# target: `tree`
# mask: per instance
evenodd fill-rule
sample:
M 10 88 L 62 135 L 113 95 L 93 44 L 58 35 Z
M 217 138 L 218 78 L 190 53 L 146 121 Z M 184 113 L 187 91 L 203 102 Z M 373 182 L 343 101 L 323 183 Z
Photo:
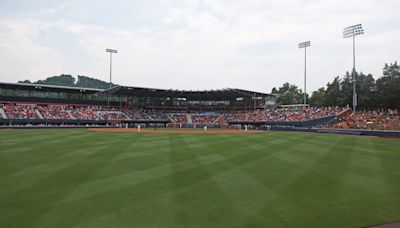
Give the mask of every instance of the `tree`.
M 80 87 L 93 88 L 102 89 L 106 89 L 110 87 L 109 83 L 104 81 L 92 78 L 85 76 L 79 76 L 78 74 L 78 79 L 75 83 L 75 79 L 73 76 L 69 75 L 61 74 L 63 75 L 57 76 L 49 77 L 43 80 L 39 80 L 35 82 L 32 82 L 28 80 L 20 81 L 17 83 L 30 83 L 35 84 L 56 85 L 61 86 Z
M 44 80 L 40 80 L 34 83 L 35 84 L 55 85 L 64 86 L 75 86 L 75 78 L 70 75 L 67 75 L 63 74 L 59 76 L 57 76 L 49 77 Z
M 390 65 L 386 64 L 383 69 L 383 76 L 376 81 L 376 96 L 377 104 L 378 108 L 400 108 L 400 67 L 396 62 Z
M 287 82 L 277 89 L 274 87 L 271 92 L 272 94 L 276 94 L 277 96 L 277 103 L 282 104 L 298 104 L 303 103 L 303 95 L 302 91 L 298 87 Z
M 348 72 L 346 72 L 342 79 L 339 79 L 339 84 L 340 92 L 338 95 L 338 97 L 336 105 L 339 106 L 348 106 L 346 105 L 352 106 L 353 101 L 353 87 L 352 78 L 353 76 Z M 356 71 L 356 78 L 358 77 Z
M 326 91 L 324 87 L 323 87 L 319 89 L 318 90 L 313 92 L 309 100 L 309 104 L 312 106 L 317 106 L 322 107 L 320 106 L 325 106 L 326 102 Z
M 24 80 L 22 81 L 18 81 L 18 83 L 33 83 L 29 80 Z
M 85 76 L 79 76 L 78 74 L 78 79 L 76 85 L 78 87 L 94 88 L 107 89 L 110 87 L 110 84 L 107 82 L 100 80 L 92 78 Z M 113 83 L 112 86 L 114 85 Z
M 371 74 L 366 75 L 362 73 L 360 73 L 360 74 L 357 78 L 357 82 L 356 86 L 357 92 L 357 101 L 358 105 L 357 105 L 359 109 L 372 109 L 376 108 L 375 84 L 375 80 Z
M 332 83 L 328 83 L 327 86 L 325 97 L 325 106 L 336 106 L 340 105 L 339 101 L 340 101 L 341 90 L 340 89 L 340 79 L 338 75 L 337 77 L 335 77 L 333 82 Z
M 356 72 L 357 108 L 365 110 L 380 108 L 400 108 L 400 66 L 395 61 L 394 63 L 386 64 L 383 69 L 383 76 L 375 81 L 372 74 L 366 74 Z M 342 78 L 338 76 L 331 82 L 328 83 L 326 89 L 321 88 L 317 91 L 314 91 L 310 100 L 310 104 L 314 106 L 352 106 L 353 98 L 353 87 L 352 76 L 348 71 Z
M 361 73 L 356 72 L 356 82 L 357 104 L 358 108 L 368 109 L 373 107 L 375 103 L 373 101 L 374 97 L 373 93 L 375 89 L 375 82 L 371 74 L 366 75 L 361 72 Z M 340 93 L 338 96 L 338 101 L 337 105 L 341 106 L 345 106 L 347 105 L 352 106 L 353 100 L 353 76 L 347 71 L 346 74 L 340 81 Z

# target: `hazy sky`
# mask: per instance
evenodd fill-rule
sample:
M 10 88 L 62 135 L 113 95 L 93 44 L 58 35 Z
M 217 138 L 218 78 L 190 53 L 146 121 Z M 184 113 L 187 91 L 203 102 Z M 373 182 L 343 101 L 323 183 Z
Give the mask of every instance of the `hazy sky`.
M 189 89 L 204 89 L 237 88 L 268 92 L 274 87 L 288 81 L 303 88 L 304 50 L 297 47 L 298 42 L 311 40 L 311 46 L 308 50 L 308 92 L 324 85 L 338 75 L 342 75 L 352 67 L 352 40 L 342 38 L 342 28 L 362 22 L 366 34 L 357 38 L 357 69 L 365 73 L 371 73 L 377 78 L 381 75 L 383 63 L 400 60 L 400 0 L 199 0 L 101 0 L 97 1 L 81 0 L 0 0 L 0 82 L 14 82 L 25 79 L 36 80 L 59 74 L 85 75 L 105 80 L 109 77 L 109 57 L 104 49 L 113 48 L 120 52 L 113 58 L 113 83 L 125 85 L 160 88 Z

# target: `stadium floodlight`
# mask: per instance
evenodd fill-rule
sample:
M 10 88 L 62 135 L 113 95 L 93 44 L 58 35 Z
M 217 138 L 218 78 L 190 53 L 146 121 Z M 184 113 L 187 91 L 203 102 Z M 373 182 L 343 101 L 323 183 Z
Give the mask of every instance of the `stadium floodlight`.
M 112 56 L 113 52 L 114 54 L 118 53 L 118 51 L 113 49 L 108 49 L 107 47 L 106 52 L 110 53 L 110 75 L 109 90 L 107 94 L 107 101 L 108 111 L 110 107 L 109 108 L 110 99 L 109 92 L 110 94 L 110 89 L 112 85 Z
M 304 69 L 304 105 L 308 104 L 307 103 L 306 84 L 307 74 L 306 70 L 307 70 L 306 62 L 307 58 L 306 56 L 307 52 L 306 51 L 307 47 L 310 47 L 311 44 L 310 41 L 305 41 L 307 42 L 302 42 L 298 44 L 299 49 L 300 48 L 304 48 L 305 52 L 305 56 Z
M 356 82 L 356 78 L 355 61 L 355 38 L 357 35 L 361 35 L 364 34 L 364 31 L 361 24 L 356 24 L 358 25 L 354 25 L 344 28 L 343 31 L 343 38 L 353 38 L 353 67 L 352 74 L 353 94 L 353 113 L 357 112 L 356 111 L 357 103 Z
M 113 53 L 118 53 L 118 51 L 116 50 L 110 49 L 106 49 L 106 52 Z

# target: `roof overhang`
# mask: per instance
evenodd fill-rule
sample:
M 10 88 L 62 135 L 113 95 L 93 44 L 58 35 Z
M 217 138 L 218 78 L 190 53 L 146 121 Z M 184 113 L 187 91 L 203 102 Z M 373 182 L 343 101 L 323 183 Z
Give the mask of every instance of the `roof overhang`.
M 230 100 L 235 99 L 240 97 L 244 98 L 265 97 L 275 97 L 274 95 L 270 94 L 251 91 L 239 89 L 228 88 L 224 89 L 212 90 L 186 90 L 164 89 L 160 89 L 139 87 L 115 86 L 115 87 L 102 91 L 102 93 L 108 93 L 121 96 L 151 97 L 170 98 L 185 98 L 188 100 L 206 101 L 209 100 Z
M 9 89 L 13 89 L 34 90 L 44 91 L 53 92 L 65 92 L 94 93 L 101 92 L 105 90 L 101 89 L 88 88 L 80 87 L 61 86 L 53 85 L 36 84 L 26 83 L 8 83 L 0 82 L 0 88 Z

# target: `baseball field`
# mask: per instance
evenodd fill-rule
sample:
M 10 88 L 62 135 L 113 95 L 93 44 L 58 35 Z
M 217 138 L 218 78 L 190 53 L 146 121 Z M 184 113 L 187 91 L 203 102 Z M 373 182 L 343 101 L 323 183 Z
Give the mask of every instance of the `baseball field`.
M 171 134 L 165 133 L 104 132 L 81 129 L 63 130 L 0 130 L 0 227 L 12 228 L 77 227 L 169 227 L 173 228 L 186 227 L 358 227 L 400 221 L 400 140 L 380 138 L 298 133 L 270 132 L 239 134 Z

